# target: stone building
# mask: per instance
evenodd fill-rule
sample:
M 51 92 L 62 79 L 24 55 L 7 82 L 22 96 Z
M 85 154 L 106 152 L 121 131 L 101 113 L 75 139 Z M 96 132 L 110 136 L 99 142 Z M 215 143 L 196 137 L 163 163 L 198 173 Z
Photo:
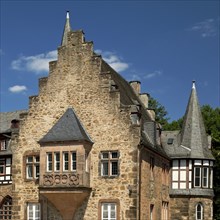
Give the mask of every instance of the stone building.
M 185 123 L 181 132 L 164 132 L 156 121 L 154 111 L 148 108 L 148 94 L 141 92 L 141 84 L 137 80 L 129 83 L 114 70 L 98 55 L 93 51 L 93 43 L 85 41 L 83 31 L 71 31 L 69 19 L 68 12 L 61 45 L 58 49 L 58 60 L 49 63 L 49 76 L 39 79 L 39 95 L 29 97 L 29 110 L 1 114 L 0 138 L 1 142 L 0 159 L 0 219 L 27 220 L 71 220 L 75 219 L 100 220 L 187 220 L 212 220 L 211 213 L 213 192 L 212 187 L 212 172 L 213 158 L 208 148 L 208 144 L 194 86 L 192 92 L 186 114 Z

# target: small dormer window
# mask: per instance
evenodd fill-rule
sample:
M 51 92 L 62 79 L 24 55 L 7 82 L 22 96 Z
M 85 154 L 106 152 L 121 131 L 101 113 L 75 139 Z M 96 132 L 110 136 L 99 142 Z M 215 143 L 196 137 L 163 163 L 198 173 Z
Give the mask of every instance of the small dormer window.
M 172 145 L 173 144 L 173 140 L 175 139 L 171 138 L 168 138 L 167 143 L 168 145 Z
M 130 117 L 131 117 L 132 124 L 137 125 L 141 124 L 140 123 L 140 119 L 138 113 L 131 113 Z
M 0 143 L 0 150 L 2 151 L 7 150 L 8 144 L 8 140 L 1 140 Z

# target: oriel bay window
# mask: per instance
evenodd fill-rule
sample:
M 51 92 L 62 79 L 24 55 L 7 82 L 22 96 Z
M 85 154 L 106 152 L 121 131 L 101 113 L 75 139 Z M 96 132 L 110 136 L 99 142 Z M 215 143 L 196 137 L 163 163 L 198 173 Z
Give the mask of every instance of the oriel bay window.
M 70 152 L 64 151 L 66 152 L 48 152 L 47 155 L 47 172 L 60 172 L 62 168 L 63 173 L 64 172 L 75 171 L 77 170 L 77 154 L 74 150 L 74 152 Z
M 107 151 L 105 152 L 101 152 L 101 176 L 118 176 L 119 174 L 119 152 L 117 151 Z
M 197 188 L 212 188 L 213 182 L 212 183 L 213 175 L 213 161 L 207 160 L 198 159 L 192 160 L 186 160 L 182 159 L 180 160 L 173 160 L 172 163 L 172 189 L 176 189 Z

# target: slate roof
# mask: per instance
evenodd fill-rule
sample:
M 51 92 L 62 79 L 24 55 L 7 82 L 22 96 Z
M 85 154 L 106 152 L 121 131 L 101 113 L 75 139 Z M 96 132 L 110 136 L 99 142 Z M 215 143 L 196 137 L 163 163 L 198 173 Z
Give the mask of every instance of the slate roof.
M 204 124 L 197 95 L 194 81 L 193 84 L 190 96 L 184 117 L 183 127 L 180 132 L 174 131 L 167 131 L 163 132 L 162 138 L 162 142 L 164 147 L 166 151 L 169 156 L 174 158 L 183 157 L 187 158 L 214 159 L 211 153 L 211 151 L 208 147 L 208 138 L 206 133 Z M 173 144 L 168 144 L 168 139 L 173 139 Z
M 63 115 L 48 132 L 39 142 L 40 143 L 54 142 L 73 141 L 87 141 L 91 143 L 93 143 L 93 142 L 87 133 L 79 119 L 76 114 L 72 108 L 68 108 L 66 112 Z
M 102 61 L 102 72 L 105 73 L 109 72 L 110 75 L 111 73 L 111 78 L 117 86 L 117 87 L 120 92 L 120 101 L 121 107 L 126 107 L 124 106 L 130 107 L 132 111 L 133 110 L 140 111 L 142 124 L 141 131 L 141 144 L 142 144 L 146 147 L 159 154 L 168 158 L 168 157 L 165 151 L 161 145 L 157 143 L 156 131 L 157 133 L 157 126 L 155 121 L 154 120 L 153 122 L 151 117 L 147 111 L 145 105 L 144 105 L 139 97 L 139 94 L 136 93 L 128 82 L 119 74 L 113 69 L 103 60 Z

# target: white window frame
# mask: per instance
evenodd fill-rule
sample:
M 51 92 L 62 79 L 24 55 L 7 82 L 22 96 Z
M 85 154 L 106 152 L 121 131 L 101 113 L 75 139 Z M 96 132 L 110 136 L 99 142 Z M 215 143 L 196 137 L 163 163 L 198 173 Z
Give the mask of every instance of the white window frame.
M 196 220 L 203 220 L 203 205 L 200 203 L 199 202 L 196 206 Z M 200 215 L 201 213 L 201 218 L 198 218 L 198 215 L 200 211 L 201 212 Z M 201 210 L 202 211 L 198 210 L 199 205 L 201 208 Z
M 40 220 L 41 218 L 41 210 L 40 203 L 28 203 L 27 206 L 27 220 Z M 31 216 L 30 214 L 32 213 L 33 215 Z M 40 214 L 37 214 L 38 213 Z
M 54 152 L 54 171 L 60 171 L 60 156 L 60 152 Z M 59 168 L 59 169 L 57 169 L 57 165 Z
M 26 179 L 39 179 L 39 171 L 40 173 L 39 166 L 40 166 L 39 155 L 27 155 L 26 158 Z M 31 159 L 31 160 L 28 159 L 32 158 Z M 38 157 L 38 161 L 37 159 Z
M 8 140 L 1 140 L 0 143 L 0 151 L 4 151 L 7 150 L 8 142 Z
M 213 169 L 214 168 L 210 167 L 210 184 L 209 182 L 210 186 L 209 184 L 210 188 L 213 188 Z
M 101 152 L 101 176 L 107 176 L 105 177 L 112 176 L 118 176 L 119 174 L 119 152 L 117 151 L 105 151 Z M 111 171 L 113 171 L 113 167 L 112 165 L 113 163 L 117 163 L 117 172 L 116 174 Z M 104 164 L 107 164 L 107 173 L 104 173 Z M 117 153 L 117 157 L 112 157 L 113 153 Z M 104 157 L 107 156 L 109 157 Z
M 106 203 L 102 203 L 101 208 L 101 220 L 117 220 L 117 204 L 115 203 L 110 203 L 104 202 Z M 115 217 L 110 217 L 112 216 L 111 214 L 113 213 L 111 213 L 113 210 L 114 214 Z M 104 206 L 107 206 L 107 210 L 104 210 Z M 107 217 L 104 216 L 104 213 L 107 212 Z M 114 206 L 114 210 L 110 209 L 113 207 L 111 206 Z
M 63 152 L 63 171 L 69 171 L 69 152 L 65 151 L 67 152 Z M 65 155 L 68 155 L 68 160 L 65 160 Z M 66 163 L 68 167 L 67 166 L 67 170 L 65 167 Z
M 47 155 L 47 172 L 52 172 L 53 170 L 53 153 L 52 152 L 48 152 Z M 49 160 L 49 155 L 51 155 L 51 160 Z M 50 166 L 51 164 L 51 168 L 50 170 Z
M 77 155 L 76 151 L 72 151 L 74 152 L 71 152 L 71 171 L 76 171 L 77 169 Z M 73 154 L 75 154 L 75 159 L 73 159 Z M 75 162 L 75 167 L 73 170 L 73 165 Z
M 201 167 L 194 167 L 194 187 L 201 187 L 201 178 L 202 174 L 201 171 Z M 196 176 L 196 169 L 199 169 L 199 176 Z M 199 185 L 196 185 L 196 178 L 199 178 Z
M 203 167 L 202 181 L 202 185 L 204 188 L 208 188 L 209 184 L 209 168 L 207 167 Z M 207 175 L 203 175 L 205 174 L 205 169 L 207 169 L 206 174 Z

